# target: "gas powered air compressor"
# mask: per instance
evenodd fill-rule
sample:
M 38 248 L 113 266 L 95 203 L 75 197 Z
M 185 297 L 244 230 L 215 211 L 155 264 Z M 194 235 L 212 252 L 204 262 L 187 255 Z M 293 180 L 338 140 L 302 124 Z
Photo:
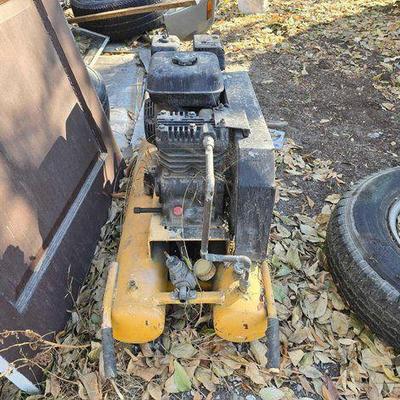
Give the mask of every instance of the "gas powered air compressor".
M 167 304 L 212 304 L 214 331 L 220 337 L 233 342 L 248 342 L 267 336 L 268 352 L 268 367 L 272 370 L 279 369 L 279 348 L 278 325 L 268 265 L 265 261 L 274 200 L 274 152 L 273 143 L 248 76 L 245 72 L 225 73 L 224 51 L 218 36 L 194 35 L 193 51 L 180 51 L 176 40 L 166 36 L 153 39 L 152 55 L 148 72 L 144 113 L 144 129 L 146 140 L 140 150 L 133 174 L 117 261 L 110 266 L 104 299 L 103 333 L 103 349 L 106 374 L 111 377 L 116 374 L 113 339 L 128 343 L 144 343 L 154 340 L 163 333 Z

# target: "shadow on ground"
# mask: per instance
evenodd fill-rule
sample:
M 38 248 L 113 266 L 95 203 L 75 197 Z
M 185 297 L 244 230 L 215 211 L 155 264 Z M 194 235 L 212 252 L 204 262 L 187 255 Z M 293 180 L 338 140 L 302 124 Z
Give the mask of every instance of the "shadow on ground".
M 303 34 L 290 38 L 286 50 L 277 51 L 273 49 L 264 53 L 255 55 L 250 66 L 250 75 L 265 116 L 268 120 L 283 119 L 288 122 L 287 136 L 303 147 L 302 153 L 325 160 L 332 160 L 335 171 L 341 174 L 344 184 L 339 187 L 333 182 L 324 186 L 315 182 L 298 183 L 317 205 L 322 205 L 326 196 L 334 191 L 340 193 L 361 178 L 378 170 L 398 165 L 400 121 L 400 100 L 386 99 L 382 92 L 373 87 L 378 83 L 384 87 L 393 84 L 400 74 L 399 60 L 393 59 L 368 46 L 368 42 L 363 42 L 362 37 L 367 23 L 372 29 L 383 21 L 387 22 L 399 16 L 399 7 L 374 7 L 356 16 L 341 19 L 329 24 L 315 26 Z M 287 205 L 287 211 L 298 211 L 298 204 Z M 390 104 L 394 107 L 392 111 L 387 110 L 384 106 Z M 388 72 L 387 65 L 392 66 L 392 72 Z M 375 35 L 373 29 L 369 35 Z M 382 65 L 386 60 L 386 68 Z

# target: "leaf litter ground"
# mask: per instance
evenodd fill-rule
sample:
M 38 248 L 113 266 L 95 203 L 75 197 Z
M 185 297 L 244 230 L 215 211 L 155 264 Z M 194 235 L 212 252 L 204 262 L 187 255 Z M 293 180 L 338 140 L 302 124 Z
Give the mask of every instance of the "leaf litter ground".
M 324 240 L 329 217 L 341 194 L 361 177 L 380 169 L 398 164 L 400 120 L 400 17 L 399 4 L 391 0 L 274 1 L 266 15 L 240 16 L 235 2 L 223 0 L 213 31 L 221 35 L 225 45 L 230 70 L 248 68 L 266 119 L 287 121 L 285 147 L 276 154 L 278 195 L 269 248 L 269 254 L 281 327 L 282 372 L 274 377 L 264 369 L 266 347 L 263 340 L 239 345 L 226 342 L 214 335 L 209 307 L 177 307 L 169 310 L 165 333 L 160 339 L 145 346 L 117 345 L 119 377 L 113 384 L 104 381 L 100 341 L 101 305 L 108 264 L 116 258 L 125 201 L 114 199 L 90 271 L 65 330 L 57 335 L 56 341 L 61 347 L 35 341 L 44 351 L 36 361 L 45 371 L 45 396 L 29 396 L 30 400 L 46 398 L 77 399 L 248 399 L 400 399 L 400 356 L 374 336 L 350 311 L 335 289 L 324 254 Z M 1 392 L 2 398 L 25 398 L 5 384 Z M 121 182 L 121 192 L 127 189 L 129 178 Z

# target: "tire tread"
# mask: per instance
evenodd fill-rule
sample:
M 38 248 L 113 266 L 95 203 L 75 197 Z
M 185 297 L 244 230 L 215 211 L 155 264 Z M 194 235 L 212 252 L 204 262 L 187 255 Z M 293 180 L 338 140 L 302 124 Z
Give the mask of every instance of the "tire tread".
M 80 24 L 81 27 L 109 36 L 113 40 L 125 40 L 142 34 L 153 29 L 161 28 L 162 24 L 162 12 L 152 12 L 148 13 L 115 18 L 97 21 L 93 21 Z M 106 11 L 110 11 L 130 7 L 148 5 L 160 3 L 163 0 L 71 0 L 71 6 L 75 16 L 88 15 Z
M 346 301 L 359 317 L 364 322 L 378 335 L 395 348 L 400 348 L 400 311 L 399 302 L 400 294 L 398 288 L 395 288 L 379 276 L 363 257 L 352 237 L 351 232 L 352 227 L 349 218 L 350 209 L 353 201 L 372 179 L 378 178 L 383 173 L 388 173 L 388 171 L 383 171 L 363 180 L 351 190 L 345 193 L 333 212 L 328 226 L 326 243 L 327 255 L 333 278 L 340 292 Z M 395 168 L 389 171 L 399 170 Z

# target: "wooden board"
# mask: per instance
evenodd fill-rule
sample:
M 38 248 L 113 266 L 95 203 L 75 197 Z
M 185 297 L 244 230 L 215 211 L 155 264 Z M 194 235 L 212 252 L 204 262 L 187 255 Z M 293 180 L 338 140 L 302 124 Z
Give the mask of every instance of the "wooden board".
M 130 15 L 135 15 L 152 12 L 171 9 L 174 8 L 185 7 L 192 6 L 197 4 L 195 0 L 179 0 L 175 1 L 134 7 L 131 7 L 122 9 L 109 11 L 88 15 L 75 17 L 71 17 L 67 19 L 69 23 L 79 23 L 102 20 L 113 18 L 129 16 Z
M 62 329 L 68 317 L 67 311 L 72 305 L 71 294 L 76 295 L 88 269 L 103 224 L 107 216 L 111 189 L 121 157 L 100 104 L 92 87 L 85 67 L 79 55 L 58 3 L 53 0 L 10 0 L 0 5 L 0 49 L 2 60 L 0 72 L 0 200 L 2 205 L 0 211 L 0 331 L 30 329 L 42 334 L 50 334 Z M 37 370 L 26 368 L 9 376 L 17 385 L 29 391 L 35 390 L 30 385 L 41 378 Z M 13 361 L 21 356 L 14 348 L 0 354 L 0 373 Z M 25 348 L 23 353 L 29 357 L 34 355 L 33 349 Z M 11 339 L 0 345 L 2 350 L 12 343 Z

